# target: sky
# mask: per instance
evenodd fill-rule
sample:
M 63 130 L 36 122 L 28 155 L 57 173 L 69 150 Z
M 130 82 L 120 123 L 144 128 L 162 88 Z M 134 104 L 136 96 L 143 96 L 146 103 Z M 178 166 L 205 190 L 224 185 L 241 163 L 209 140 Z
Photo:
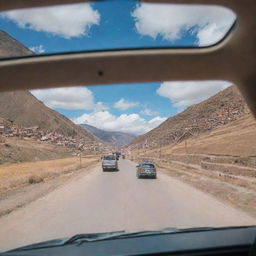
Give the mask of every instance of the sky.
M 222 7 L 171 5 L 138 3 L 130 0 L 114 0 L 112 1 L 101 1 L 93 3 L 84 3 L 67 6 L 60 6 L 10 11 L 0 14 L 0 28 L 8 33 L 33 51 L 38 54 L 49 54 L 59 52 L 100 50 L 105 49 L 155 47 L 183 47 L 188 46 L 199 47 L 212 45 L 224 37 L 234 22 L 236 17 L 233 12 Z M 76 123 L 86 123 L 110 131 L 121 131 L 139 135 L 145 133 L 159 125 L 169 117 L 178 113 L 190 106 L 203 100 L 228 87 L 231 83 L 224 81 L 193 81 L 189 82 L 175 81 L 158 81 L 150 83 L 91 86 L 84 86 L 43 90 L 32 90 L 32 94 L 51 108 L 66 116 Z

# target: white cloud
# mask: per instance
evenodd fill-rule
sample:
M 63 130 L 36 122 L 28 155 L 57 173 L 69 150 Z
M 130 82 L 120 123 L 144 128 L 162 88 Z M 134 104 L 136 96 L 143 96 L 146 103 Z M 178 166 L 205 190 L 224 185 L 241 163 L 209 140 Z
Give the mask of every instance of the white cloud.
M 119 101 L 115 102 L 114 107 L 120 110 L 127 110 L 127 109 L 138 105 L 140 103 L 136 102 L 130 102 L 122 98 Z
M 148 121 L 144 119 L 137 114 L 123 114 L 119 116 L 116 116 L 107 111 L 99 111 L 97 112 L 93 112 L 89 114 L 84 114 L 77 118 L 71 119 L 77 124 L 85 123 L 96 127 L 102 129 L 109 131 L 120 131 L 129 133 L 137 135 L 143 134 L 147 132 L 161 124 L 167 118 L 160 117 L 156 117 Z
M 140 113 L 148 116 L 155 116 L 159 114 L 159 113 L 150 109 L 146 108 L 144 110 L 140 111 Z
M 108 110 L 108 107 L 103 104 L 105 103 L 101 102 L 96 102 L 98 103 L 94 104 L 94 108 L 93 106 L 94 111 L 103 111 Z
M 66 88 L 60 88 L 46 89 L 32 90 L 31 93 L 37 98 L 42 101 L 46 105 L 51 108 L 59 108 L 73 110 L 78 109 L 91 110 L 93 109 L 98 111 L 107 109 L 102 102 L 94 103 L 94 97 L 92 92 L 88 89 L 84 87 L 70 87 Z
M 197 37 L 199 46 L 204 46 L 213 44 L 222 39 L 234 22 L 236 17 L 232 11 L 223 7 L 211 6 L 178 5 L 166 4 L 153 4 L 143 3 L 137 5 L 135 9 L 131 14 L 134 17 L 136 30 L 142 35 L 146 35 L 155 38 L 159 36 L 167 40 L 174 41 L 181 38 L 184 31 L 188 31 Z
M 33 46 L 29 48 L 30 50 L 37 54 L 40 54 L 45 53 L 45 49 L 43 45 L 36 45 L 38 46 Z
M 230 82 L 222 81 L 192 81 L 184 82 L 163 82 L 157 90 L 157 94 L 163 97 L 169 98 L 172 103 L 173 103 L 174 107 L 180 108 L 182 109 L 189 106 L 200 102 L 212 96 L 218 92 L 232 85 Z
M 81 36 L 88 35 L 90 29 L 92 25 L 98 25 L 100 21 L 100 15 L 98 11 L 93 9 L 89 4 L 85 3 L 70 5 L 56 6 L 50 7 L 38 8 L 19 10 L 15 10 L 4 12 L 1 16 L 9 19 L 17 23 L 18 26 L 25 29 L 31 29 L 37 31 L 41 31 L 51 33 L 51 34 L 66 38 L 77 37 Z

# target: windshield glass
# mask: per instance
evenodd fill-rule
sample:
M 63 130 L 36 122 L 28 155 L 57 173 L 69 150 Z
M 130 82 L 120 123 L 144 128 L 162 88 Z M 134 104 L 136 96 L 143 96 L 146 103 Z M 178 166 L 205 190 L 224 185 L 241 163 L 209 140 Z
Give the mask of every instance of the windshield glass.
M 207 47 L 219 42 L 228 34 L 236 19 L 236 15 L 230 10 L 221 6 L 201 5 L 180 5 L 153 3 L 144 3 L 137 1 L 126 0 L 118 1 L 114 0 L 112 1 L 99 1 L 69 5 L 35 8 L 16 10 L 11 10 L 0 13 L 0 37 L 1 57 L 5 58 L 28 55 L 83 51 L 108 50 L 139 48 Z M 26 50 L 21 50 L 17 41 L 22 43 L 26 48 Z
M 167 228 L 227 227 L 256 225 L 256 123 L 244 99 L 234 83 L 227 81 L 214 80 L 210 81 L 157 81 L 126 84 L 104 84 L 96 86 L 78 86 L 21 91 L 7 91 L 0 94 L 0 251 L 57 238 L 62 238 L 85 233 L 111 232 L 121 230 L 134 231 L 157 230 Z M 6 12 L 0 17 L 1 27 L 5 32 L 0 32 L 0 57 L 9 57 L 82 50 L 115 49 L 119 47 L 150 47 L 201 46 L 210 45 L 221 39 L 232 25 L 235 19 L 232 12 L 224 8 L 217 9 L 195 9 L 191 12 L 161 5 L 158 9 L 148 4 L 125 1 L 113 1 L 113 10 L 107 6 L 107 1 L 77 5 L 64 9 L 53 7 L 44 11 L 39 10 L 33 11 L 24 10 Z M 155 167 L 155 171 L 138 168 L 141 163 L 146 168 Z M 224 14 L 233 15 L 230 19 L 222 18 Z M 103 159 L 116 161 L 104 164 Z M 200 18 L 195 14 L 200 11 Z M 132 73 L 127 66 L 127 73 Z
M 104 156 L 103 159 L 106 160 L 115 160 L 115 156 L 108 155 L 110 156 Z
M 142 164 L 142 168 L 154 168 L 154 165 L 152 164 Z
M 256 123 L 236 86 L 226 81 L 206 81 L 180 82 L 165 81 L 160 82 L 46 89 L 40 90 L 5 92 L 0 94 L 0 228 L 1 251 L 20 246 L 57 238 L 69 237 L 78 234 L 100 232 L 109 232 L 121 230 L 133 231 L 157 230 L 168 227 L 177 228 L 214 227 L 251 225 L 256 224 L 256 179 Z M 107 160 L 117 160 L 115 165 L 103 165 L 102 159 Z M 147 169 L 155 166 L 156 172 Z M 143 168 L 136 168 L 140 163 Z

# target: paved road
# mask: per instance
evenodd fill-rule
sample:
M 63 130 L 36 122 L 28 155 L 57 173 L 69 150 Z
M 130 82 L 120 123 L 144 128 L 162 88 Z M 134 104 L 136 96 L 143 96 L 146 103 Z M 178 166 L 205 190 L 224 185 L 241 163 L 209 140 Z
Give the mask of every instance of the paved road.
M 60 187 L 51 193 L 8 215 L 0 218 L 0 250 L 4 250 L 19 246 L 50 239 L 69 236 L 79 233 L 125 230 L 151 230 L 169 227 L 175 227 L 182 228 L 204 226 L 223 226 L 256 224 L 256 220 L 229 206 L 163 173 L 158 173 L 158 180 L 138 180 L 135 175 L 135 163 L 125 160 L 119 160 L 120 172 L 102 172 L 99 166 L 95 167 L 90 171 L 76 177 L 68 183 Z

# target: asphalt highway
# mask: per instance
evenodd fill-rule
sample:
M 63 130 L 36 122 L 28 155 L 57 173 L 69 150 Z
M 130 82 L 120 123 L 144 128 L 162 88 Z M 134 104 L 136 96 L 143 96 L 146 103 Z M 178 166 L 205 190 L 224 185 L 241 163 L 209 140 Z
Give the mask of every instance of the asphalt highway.
M 193 227 L 247 225 L 256 224 L 256 220 L 239 210 L 235 209 L 221 201 L 159 171 L 157 179 L 136 179 L 136 164 L 128 160 L 119 160 L 119 172 L 102 172 L 100 164 L 90 170 L 80 174 L 45 196 L 40 198 L 25 206 L 14 211 L 7 215 L 0 218 L 0 247 L 1 251 L 37 242 L 58 238 L 66 237 L 81 233 L 116 231 L 125 230 L 129 231 L 148 230 L 156 230 L 168 227 L 187 228 Z

